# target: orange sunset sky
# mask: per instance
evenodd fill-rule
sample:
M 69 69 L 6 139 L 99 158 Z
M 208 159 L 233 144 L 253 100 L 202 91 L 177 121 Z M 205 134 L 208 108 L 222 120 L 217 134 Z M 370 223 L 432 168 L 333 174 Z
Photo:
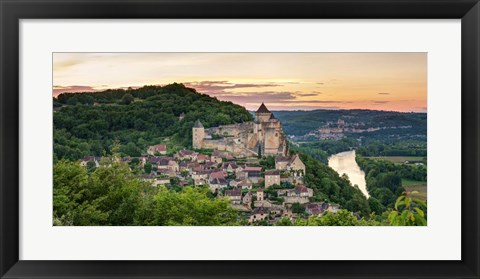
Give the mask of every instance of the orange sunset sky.
M 140 87 L 144 85 L 164 85 L 175 82 L 194 88 L 199 92 L 242 105 L 251 110 L 256 109 L 261 102 L 265 102 L 270 110 L 347 109 L 359 108 L 366 109 L 423 112 L 427 111 L 427 53 L 421 53 L 53 53 L 53 96 L 66 92 L 93 92 L 113 88 Z

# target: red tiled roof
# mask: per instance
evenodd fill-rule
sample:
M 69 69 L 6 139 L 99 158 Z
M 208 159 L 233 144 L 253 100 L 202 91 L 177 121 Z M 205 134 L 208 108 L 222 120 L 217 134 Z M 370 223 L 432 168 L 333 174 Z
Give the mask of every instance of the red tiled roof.
M 153 148 L 159 151 L 166 151 L 167 147 L 166 149 L 166 145 L 162 144 L 157 144 L 159 145 L 150 146 Z
M 269 170 L 265 172 L 266 177 L 268 174 L 269 176 L 274 175 L 280 175 L 280 172 L 277 170 Z

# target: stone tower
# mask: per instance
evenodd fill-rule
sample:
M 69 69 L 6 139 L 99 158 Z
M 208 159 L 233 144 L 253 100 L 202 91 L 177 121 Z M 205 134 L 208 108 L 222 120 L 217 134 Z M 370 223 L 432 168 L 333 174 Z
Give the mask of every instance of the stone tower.
M 267 108 L 264 104 L 263 101 L 261 105 L 256 112 L 256 121 L 260 123 L 264 122 L 268 122 L 271 117 L 272 114 Z
M 192 129 L 192 145 L 194 149 L 199 149 L 203 148 L 205 134 L 204 127 L 200 121 L 198 120 L 197 120 L 194 125 Z

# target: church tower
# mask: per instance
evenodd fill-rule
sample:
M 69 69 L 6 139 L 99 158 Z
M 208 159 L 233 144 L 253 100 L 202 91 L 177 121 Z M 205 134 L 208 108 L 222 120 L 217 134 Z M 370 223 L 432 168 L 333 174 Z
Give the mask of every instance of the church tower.
M 255 114 L 256 116 L 256 121 L 261 123 L 264 122 L 268 122 L 271 117 L 272 114 L 267 108 L 264 104 L 263 101 L 261 105 L 258 109 Z
M 203 148 L 204 139 L 205 133 L 203 124 L 198 120 L 197 120 L 194 125 L 192 129 L 192 145 L 194 149 L 199 149 Z

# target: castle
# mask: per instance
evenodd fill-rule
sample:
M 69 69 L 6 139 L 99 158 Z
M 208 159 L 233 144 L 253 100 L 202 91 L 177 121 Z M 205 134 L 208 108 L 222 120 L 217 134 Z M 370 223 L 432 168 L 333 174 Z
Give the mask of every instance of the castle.
M 221 150 L 230 152 L 237 156 L 249 156 L 268 155 L 277 155 L 286 156 L 288 147 L 286 139 L 281 123 L 266 107 L 263 102 L 255 114 L 255 121 L 209 128 L 205 128 L 199 120 L 196 121 L 192 129 L 192 140 L 193 148 L 198 149 L 204 148 Z

